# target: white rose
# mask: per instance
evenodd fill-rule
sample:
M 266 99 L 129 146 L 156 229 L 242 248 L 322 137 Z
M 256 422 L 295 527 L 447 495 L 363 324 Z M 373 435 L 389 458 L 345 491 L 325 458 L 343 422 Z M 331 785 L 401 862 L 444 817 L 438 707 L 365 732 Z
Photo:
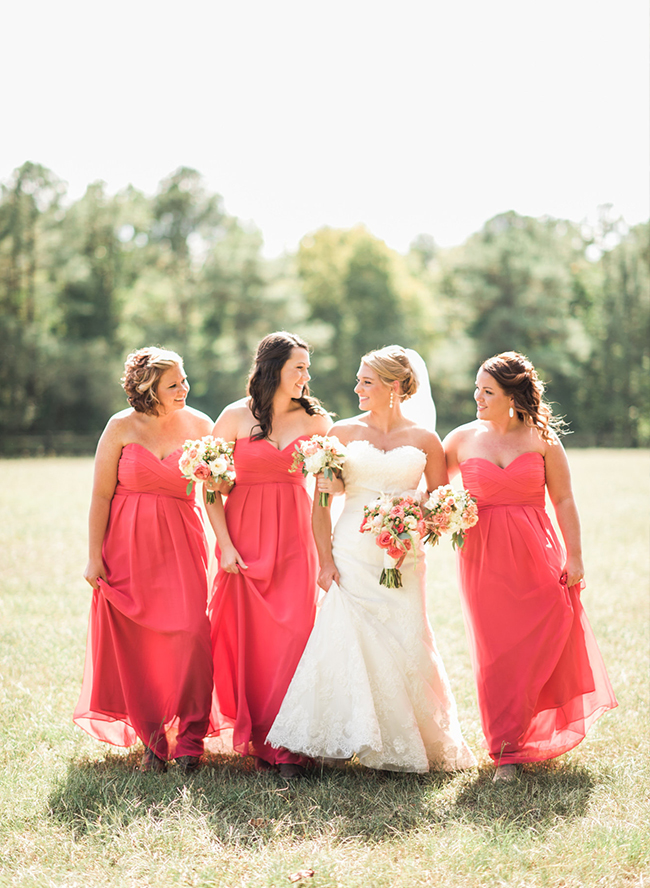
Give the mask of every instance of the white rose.
M 318 452 L 317 454 L 307 457 L 304 464 L 307 472 L 314 474 L 320 473 L 323 464 L 321 455 Z
M 226 472 L 228 467 L 228 461 L 223 457 L 216 457 L 210 464 L 212 470 L 215 475 L 220 475 Z

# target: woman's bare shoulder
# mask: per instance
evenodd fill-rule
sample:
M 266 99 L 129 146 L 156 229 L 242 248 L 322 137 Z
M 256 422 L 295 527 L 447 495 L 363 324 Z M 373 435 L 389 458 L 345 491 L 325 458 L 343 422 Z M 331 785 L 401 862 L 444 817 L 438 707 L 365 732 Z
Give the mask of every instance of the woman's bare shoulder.
M 332 426 L 329 432 L 330 435 L 338 437 L 343 443 L 347 443 L 353 440 L 358 439 L 366 438 L 368 429 L 367 423 L 365 420 L 366 414 L 360 414 L 356 416 L 337 421 Z
M 219 417 L 226 416 L 233 418 L 252 416 L 252 413 L 250 407 L 250 400 L 247 396 L 231 403 L 224 407 Z
M 323 413 L 319 412 L 310 416 L 311 424 L 314 430 L 314 434 L 319 434 L 321 435 L 330 434 L 333 425 L 331 417 L 328 413 L 324 412 Z
M 129 407 L 114 414 L 108 421 L 103 433 L 103 437 L 119 438 L 121 436 L 128 436 L 137 425 L 141 415 L 136 412 L 133 408 Z
M 187 413 L 189 422 L 193 428 L 195 427 L 200 430 L 207 429 L 207 431 L 200 431 L 201 435 L 209 434 L 214 424 L 213 420 L 205 413 L 194 408 L 187 406 L 184 408 Z
M 483 425 L 479 420 L 475 420 L 468 423 L 458 426 L 447 434 L 443 442 L 445 447 L 448 445 L 456 445 L 474 437 L 482 431 Z
M 420 449 L 427 451 L 435 448 L 441 444 L 440 439 L 437 433 L 429 429 L 414 424 L 408 431 L 408 435 L 412 444 Z

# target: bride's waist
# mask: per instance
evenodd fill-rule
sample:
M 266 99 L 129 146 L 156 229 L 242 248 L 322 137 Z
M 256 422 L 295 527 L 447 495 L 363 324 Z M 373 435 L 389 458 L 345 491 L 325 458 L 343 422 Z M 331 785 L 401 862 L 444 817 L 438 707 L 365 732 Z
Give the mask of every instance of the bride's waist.
M 389 488 L 380 490 L 356 487 L 352 488 L 346 488 L 345 495 L 346 499 L 345 508 L 352 506 L 363 505 L 369 504 L 383 495 L 390 496 L 410 496 L 417 500 L 419 497 L 419 493 L 415 488 L 407 489 L 402 487 L 393 489 Z

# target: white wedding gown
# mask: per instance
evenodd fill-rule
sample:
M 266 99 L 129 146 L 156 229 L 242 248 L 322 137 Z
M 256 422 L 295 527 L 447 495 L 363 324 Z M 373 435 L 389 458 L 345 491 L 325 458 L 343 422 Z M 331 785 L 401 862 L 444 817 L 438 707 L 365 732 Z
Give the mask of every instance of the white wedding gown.
M 343 470 L 346 492 L 345 506 L 334 530 L 333 557 L 340 575 L 340 585 L 333 584 L 326 595 L 310 638 L 268 737 L 268 742 L 315 758 L 349 759 L 355 754 L 363 765 L 378 769 L 419 772 L 467 768 L 475 764 L 475 758 L 464 741 L 457 718 L 456 706 L 425 610 L 425 557 L 421 546 L 416 559 L 411 551 L 401 567 L 403 588 L 389 589 L 378 584 L 383 565 L 383 551 L 376 544 L 374 535 L 359 532 L 365 506 L 379 494 L 413 492 L 421 478 L 426 460 L 425 453 L 410 445 L 385 452 L 362 440 L 347 444 L 348 457 Z

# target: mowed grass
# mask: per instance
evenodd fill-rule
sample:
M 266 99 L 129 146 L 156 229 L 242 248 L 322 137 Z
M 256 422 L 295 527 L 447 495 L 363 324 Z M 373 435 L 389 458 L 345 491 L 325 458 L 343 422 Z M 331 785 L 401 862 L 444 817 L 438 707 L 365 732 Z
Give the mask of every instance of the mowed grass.
M 458 775 L 400 775 L 370 771 L 354 766 L 319 773 L 292 786 L 277 776 L 253 772 L 248 761 L 211 755 L 198 773 L 184 779 L 173 766 L 164 776 L 138 773 L 140 750 L 118 751 L 92 740 L 70 722 L 82 675 L 90 591 L 80 576 L 86 559 L 86 517 L 93 465 L 91 459 L 0 460 L 0 886 L 251 886 L 309 885 L 318 888 L 329 886 L 509 887 L 650 886 L 648 694 L 649 612 L 648 575 L 648 496 L 650 457 L 646 451 L 569 451 L 584 532 L 589 585 L 583 598 L 601 646 L 621 706 L 602 718 L 579 748 L 549 765 L 528 767 L 516 784 L 495 785 L 484 753 L 450 547 L 439 547 L 431 552 L 429 612 L 456 696 L 465 733 L 479 758 L 479 768 Z

